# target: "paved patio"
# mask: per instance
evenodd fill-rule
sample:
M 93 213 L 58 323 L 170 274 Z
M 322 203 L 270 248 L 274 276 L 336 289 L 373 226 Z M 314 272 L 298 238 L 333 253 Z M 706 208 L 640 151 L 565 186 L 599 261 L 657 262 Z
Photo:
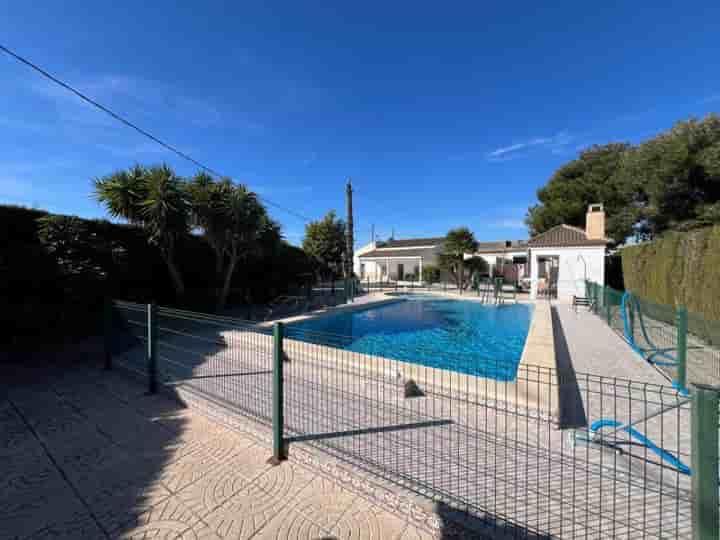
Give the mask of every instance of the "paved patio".
M 70 360 L 53 359 L 52 364 L 10 365 L 12 374 L 0 382 L 0 539 L 41 538 L 95 539 L 114 538 L 381 538 L 414 539 L 455 536 L 440 518 L 430 528 L 422 521 L 428 514 L 421 511 L 414 523 L 409 512 L 390 512 L 391 503 L 380 508 L 350 488 L 355 482 L 348 476 L 341 486 L 329 465 L 305 452 L 276 468 L 267 464 L 268 446 L 253 435 L 232 430 L 166 397 L 144 395 L 144 387 L 121 374 L 104 372 L 80 353 Z M 84 355 L 97 358 L 96 350 Z M 388 492 L 387 501 L 398 499 Z

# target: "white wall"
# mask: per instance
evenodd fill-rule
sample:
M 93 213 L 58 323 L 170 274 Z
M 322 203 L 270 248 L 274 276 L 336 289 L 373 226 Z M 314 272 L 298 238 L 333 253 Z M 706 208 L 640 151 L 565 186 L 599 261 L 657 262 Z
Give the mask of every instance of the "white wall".
M 533 265 L 531 274 L 535 279 L 537 275 L 537 264 L 536 257 L 541 256 L 550 256 L 555 255 L 559 256 L 558 289 L 558 301 L 571 301 L 573 295 L 580 296 L 586 296 L 584 280 L 587 276 L 588 280 L 604 284 L 605 250 L 604 246 L 592 247 L 554 248 L 531 248 L 531 265 Z M 533 293 L 537 283 L 533 282 Z M 587 275 L 584 264 L 583 259 L 587 266 Z
M 391 258 L 387 262 L 384 260 L 361 260 L 356 269 L 356 274 L 363 279 L 370 279 L 370 281 L 384 281 L 397 278 L 398 268 L 399 264 L 403 264 L 403 273 L 406 275 L 414 273 L 417 266 L 419 272 L 420 261 L 416 258 L 401 259 Z M 361 264 L 364 264 L 365 268 L 364 275 L 361 271 Z
M 354 273 L 359 276 L 360 274 L 360 266 L 361 262 L 358 256 L 373 250 L 377 247 L 375 242 L 370 242 L 354 251 L 353 266 Z M 366 261 L 366 271 L 367 273 L 368 264 Z

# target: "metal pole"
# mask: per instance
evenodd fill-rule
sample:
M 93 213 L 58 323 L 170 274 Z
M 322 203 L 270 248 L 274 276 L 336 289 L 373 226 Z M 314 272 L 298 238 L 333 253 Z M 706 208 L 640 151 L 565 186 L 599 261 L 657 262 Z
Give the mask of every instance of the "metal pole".
M 609 292 L 609 288 L 605 286 L 604 288 L 603 286 L 604 296 L 604 305 L 605 307 L 607 324 L 611 326 L 611 314 L 609 296 L 610 296 Z
M 104 369 L 109 371 L 112 367 L 111 345 L 112 323 L 112 302 L 110 298 L 106 297 L 104 300 L 103 323 L 103 335 L 104 357 Z
M 345 286 L 346 290 L 346 302 L 353 302 L 354 298 L 352 281 L 354 277 L 354 229 L 353 210 L 352 191 L 351 178 L 348 176 L 346 188 L 347 215 L 346 230 L 346 269 L 345 274 L 346 282 Z
M 718 503 L 718 390 L 708 386 L 694 384 L 691 414 L 691 432 L 692 440 L 691 444 L 692 482 L 692 522 L 693 540 L 717 540 L 720 533 Z
M 273 453 L 271 461 L 277 465 L 288 457 L 285 450 L 283 437 L 284 431 L 284 412 L 283 407 L 284 403 L 283 386 L 283 344 L 284 324 L 279 322 L 274 324 L 273 333 L 273 408 L 272 412 L 273 426 Z
M 677 336 L 677 375 L 674 385 L 680 392 L 687 392 L 687 345 L 688 323 L 688 310 L 684 305 L 677 308 L 676 316 Z
M 149 393 L 154 394 L 157 390 L 157 334 L 157 307 L 155 303 L 147 304 L 147 354 Z
M 626 307 L 630 325 L 630 334 L 629 339 L 634 343 L 635 314 L 635 310 L 632 293 L 628 292 L 626 298 L 627 303 Z

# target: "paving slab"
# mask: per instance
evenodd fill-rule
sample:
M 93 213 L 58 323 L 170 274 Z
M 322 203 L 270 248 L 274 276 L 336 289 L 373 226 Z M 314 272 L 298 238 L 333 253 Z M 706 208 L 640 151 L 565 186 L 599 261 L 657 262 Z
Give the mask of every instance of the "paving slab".
M 11 384 L 4 380 L 0 419 L 0 539 L 37 538 L 97 539 L 164 538 L 222 539 L 233 538 L 432 538 L 428 529 L 408 523 L 407 515 L 390 511 L 360 497 L 358 490 L 345 487 L 362 485 L 362 479 L 346 475 L 340 480 L 318 466 L 292 459 L 276 467 L 268 463 L 270 446 L 253 421 L 236 418 L 232 428 L 163 395 L 146 396 L 143 385 L 123 375 L 76 364 L 23 367 L 13 375 Z

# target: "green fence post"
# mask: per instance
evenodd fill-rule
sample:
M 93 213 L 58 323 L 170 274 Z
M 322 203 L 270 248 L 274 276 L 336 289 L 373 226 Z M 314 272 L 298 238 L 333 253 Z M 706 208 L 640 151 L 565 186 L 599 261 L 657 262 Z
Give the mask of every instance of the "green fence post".
M 103 337 L 104 359 L 104 369 L 109 371 L 112 367 L 111 343 L 112 331 L 112 300 L 108 297 L 104 298 L 103 315 Z
M 688 309 L 684 306 L 679 306 L 676 312 L 677 344 L 677 371 L 676 380 L 673 385 L 682 392 L 686 391 L 687 385 L 687 346 L 688 324 Z
M 718 390 L 709 386 L 701 385 L 694 385 L 693 391 L 691 415 L 691 443 L 692 528 L 694 540 L 717 540 L 720 534 L 718 500 Z
M 153 395 L 157 390 L 157 328 L 157 307 L 155 303 L 147 304 L 147 353 L 148 375 L 148 392 Z
M 604 287 L 604 305 L 605 307 L 607 323 L 610 327 L 612 322 L 611 313 L 610 296 L 611 296 L 609 287 Z
M 283 386 L 283 344 L 284 324 L 279 322 L 274 324 L 273 333 L 273 408 L 272 412 L 273 430 L 273 454 L 271 458 L 271 463 L 278 464 L 287 458 L 283 437 L 284 431 L 284 412 L 283 407 L 284 403 Z

